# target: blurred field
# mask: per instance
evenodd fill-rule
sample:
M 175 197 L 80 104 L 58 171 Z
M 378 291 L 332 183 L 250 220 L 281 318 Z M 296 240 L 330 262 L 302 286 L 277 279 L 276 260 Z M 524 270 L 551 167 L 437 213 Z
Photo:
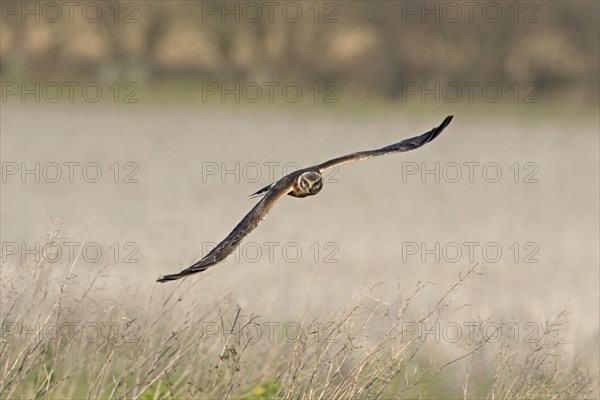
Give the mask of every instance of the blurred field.
M 138 82 L 195 79 L 210 81 L 260 81 L 336 82 L 340 87 L 358 97 L 400 98 L 407 91 L 406 82 L 495 82 L 505 85 L 535 83 L 540 90 L 555 92 L 566 104 L 568 98 L 581 105 L 597 100 L 600 64 L 597 57 L 598 3 L 585 1 L 499 2 L 485 0 L 477 3 L 398 1 L 377 2 L 375 6 L 367 1 L 337 2 L 329 1 L 264 3 L 204 1 L 138 2 L 137 1 L 90 2 L 73 5 L 70 19 L 67 5 L 31 5 L 29 15 L 23 2 L 6 2 L 2 9 L 2 36 L 0 40 L 0 71 L 6 80 L 98 80 Z M 99 12 L 100 18 L 85 17 Z M 55 8 L 63 14 L 58 19 Z
M 266 174 L 254 184 L 234 177 L 205 176 L 207 163 L 230 165 L 268 162 L 310 164 L 357 150 L 382 146 L 428 130 L 442 120 L 445 114 L 416 115 L 389 107 L 375 112 L 329 112 L 281 107 L 181 107 L 177 108 L 89 106 L 82 103 L 74 114 L 72 106 L 2 106 L 2 162 L 97 162 L 105 175 L 98 183 L 87 183 L 75 175 L 75 182 L 39 183 L 8 175 L 1 191 L 2 243 L 44 243 L 46 232 L 61 230 L 57 241 L 96 242 L 104 250 L 102 260 L 92 263 L 80 259 L 74 264 L 66 304 L 85 294 L 85 307 L 70 316 L 81 323 L 110 315 L 114 320 L 146 321 L 164 313 L 167 296 L 179 297 L 158 325 L 181 318 L 201 321 L 219 310 L 231 324 L 238 304 L 243 316 L 259 316 L 260 322 L 324 321 L 354 302 L 353 296 L 376 285 L 363 305 L 400 304 L 407 299 L 399 289 L 412 291 L 421 282 L 435 282 L 412 301 L 409 317 L 431 310 L 459 273 L 474 265 L 465 255 L 456 262 L 413 256 L 402 258 L 406 243 L 497 243 L 504 252 L 499 262 L 488 263 L 477 250 L 474 261 L 487 272 L 474 278 L 452 298 L 457 311 L 444 317 L 458 323 L 481 320 L 516 323 L 520 334 L 514 345 L 527 346 L 523 338 L 564 309 L 569 313 L 560 354 L 564 369 L 577 364 L 597 377 L 599 309 L 598 232 L 598 119 L 553 116 L 530 118 L 460 112 L 440 138 L 418 151 L 343 166 L 316 197 L 304 199 L 284 198 L 245 243 L 258 243 L 263 252 L 257 261 L 232 259 L 178 285 L 154 283 L 159 274 L 175 272 L 203 256 L 203 243 L 220 241 L 254 204 L 247 195 L 270 182 Z M 42 264 L 31 278 L 26 274 L 35 263 L 31 255 L 21 264 L 21 252 L 3 259 L 3 321 L 18 315 L 34 323 L 29 300 L 43 288 L 53 294 L 68 262 Z M 476 173 L 472 184 L 465 177 L 456 183 L 404 175 L 405 169 L 424 162 L 428 165 L 471 162 L 499 164 L 504 176 L 492 184 Z M 462 365 L 423 393 L 463 396 L 459 385 L 444 380 L 465 380 Z M 135 162 L 137 183 L 113 183 L 111 164 Z M 513 163 L 535 162 L 537 183 L 513 183 Z M 6 310 L 20 279 L 34 279 L 42 286 L 17 302 L 16 309 Z M 273 364 L 256 359 L 243 367 L 257 382 L 274 377 Z M 536 263 L 524 263 L 524 248 L 515 262 L 510 246 L 516 242 L 537 244 Z M 432 346 L 432 354 L 458 351 L 455 344 L 442 340 Z M 303 253 L 294 263 L 279 250 L 290 242 Z M 125 243 L 134 242 L 137 262 L 124 263 Z M 268 258 L 264 242 L 278 242 L 272 261 Z M 116 241 L 122 249 L 117 261 L 109 248 Z M 256 348 L 266 352 L 275 344 L 262 340 Z M 326 244 L 333 244 L 336 253 L 328 260 Z M 51 303 L 52 294 L 34 304 Z M 100 272 L 89 293 L 84 290 Z M 198 322 L 188 332 L 198 334 Z M 275 167 L 276 178 L 282 175 L 281 167 Z M 317 242 L 319 254 L 310 249 Z

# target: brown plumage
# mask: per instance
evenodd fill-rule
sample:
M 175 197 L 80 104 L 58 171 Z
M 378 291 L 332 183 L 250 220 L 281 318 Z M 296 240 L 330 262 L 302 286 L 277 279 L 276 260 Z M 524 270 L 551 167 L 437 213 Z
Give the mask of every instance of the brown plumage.
M 233 230 L 228 236 L 203 258 L 188 268 L 176 274 L 166 275 L 156 281 L 165 282 L 182 278 L 189 275 L 203 271 L 209 267 L 222 261 L 238 247 L 241 240 L 258 226 L 278 200 L 287 195 L 301 198 L 317 194 L 322 189 L 323 181 L 321 173 L 326 169 L 349 162 L 393 153 L 413 150 L 435 139 L 449 124 L 454 116 L 448 116 L 440 125 L 421 135 L 375 150 L 357 152 L 330 160 L 318 165 L 293 172 L 283 177 L 276 182 L 263 188 L 252 195 L 253 197 L 265 195 Z

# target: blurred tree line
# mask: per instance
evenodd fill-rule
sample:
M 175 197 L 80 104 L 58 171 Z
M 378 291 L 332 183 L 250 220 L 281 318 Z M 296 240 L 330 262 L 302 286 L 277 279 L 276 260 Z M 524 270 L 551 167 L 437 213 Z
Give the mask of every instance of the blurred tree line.
M 481 82 L 494 81 L 509 85 L 515 82 L 535 82 L 539 87 L 560 92 L 565 88 L 579 91 L 584 97 L 597 99 L 599 80 L 598 2 L 499 2 L 485 1 L 469 2 L 351 1 L 345 2 L 313 1 L 303 2 L 117 1 L 75 2 L 70 7 L 64 2 L 3 2 L 0 45 L 0 74 L 4 77 L 32 80 L 67 79 L 87 79 L 159 81 L 177 79 L 192 79 L 230 81 L 334 81 L 352 94 L 391 97 L 400 96 L 405 82 Z

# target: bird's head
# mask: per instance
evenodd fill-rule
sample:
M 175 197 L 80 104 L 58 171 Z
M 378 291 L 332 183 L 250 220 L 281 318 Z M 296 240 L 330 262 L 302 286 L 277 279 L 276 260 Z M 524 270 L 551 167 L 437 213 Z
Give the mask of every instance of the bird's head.
M 323 182 L 321 174 L 314 172 L 311 171 L 302 173 L 298 180 L 298 184 L 303 191 L 308 195 L 315 195 L 321 190 L 323 186 Z

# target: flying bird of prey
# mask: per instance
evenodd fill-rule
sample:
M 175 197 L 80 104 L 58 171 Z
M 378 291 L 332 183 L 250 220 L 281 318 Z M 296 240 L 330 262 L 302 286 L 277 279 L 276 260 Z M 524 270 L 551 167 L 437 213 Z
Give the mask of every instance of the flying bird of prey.
M 317 194 L 323 187 L 322 172 L 337 165 L 392 153 L 409 151 L 420 147 L 436 138 L 448 125 L 454 116 L 447 116 L 439 126 L 421 135 L 375 150 L 357 152 L 330 160 L 318 165 L 302 169 L 291 173 L 251 195 L 252 197 L 264 195 L 263 197 L 232 231 L 228 236 L 203 258 L 188 268 L 178 273 L 163 276 L 156 281 L 165 282 L 179 279 L 195 273 L 201 272 L 222 261 L 238 247 L 242 239 L 258 226 L 278 200 L 287 195 L 301 198 Z

